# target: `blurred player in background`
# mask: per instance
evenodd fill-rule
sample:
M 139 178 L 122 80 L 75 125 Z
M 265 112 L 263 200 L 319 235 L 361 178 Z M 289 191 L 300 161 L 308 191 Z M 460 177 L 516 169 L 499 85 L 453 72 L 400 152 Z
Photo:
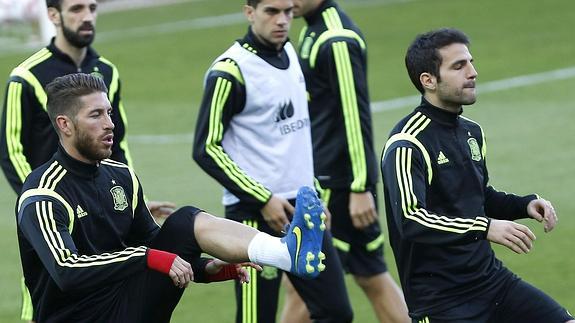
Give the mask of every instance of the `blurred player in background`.
M 315 177 L 319 180 L 324 193 L 322 197 L 332 215 L 331 228 L 335 245 L 345 270 L 350 273 L 369 299 L 380 322 L 408 322 L 407 309 L 401 291 L 388 272 L 383 256 L 384 237 L 379 223 L 376 199 L 377 165 L 373 147 L 372 124 L 367 82 L 367 52 L 365 40 L 360 30 L 333 0 L 294 0 L 294 15 L 305 19 L 307 25 L 300 34 L 299 45 L 300 62 L 305 76 L 308 95 L 313 144 Z M 284 309 L 284 322 L 302 322 L 307 315 L 305 307 L 290 286 L 286 284 L 288 292 Z M 302 311 L 300 317 L 294 314 Z
M 247 34 L 214 61 L 206 76 L 204 95 L 197 122 L 193 157 L 200 167 L 221 184 L 225 189 L 223 201 L 227 218 L 242 222 L 273 235 L 279 235 L 291 218 L 293 211 L 293 200 L 298 187 L 314 183 L 311 135 L 304 77 L 298 62 L 297 54 L 287 37 L 292 20 L 293 4 L 291 0 L 248 0 L 244 12 L 250 24 Z M 327 268 L 315 281 L 304 281 L 292 275 L 287 275 L 310 309 L 312 319 L 318 322 L 348 322 L 352 320 L 352 312 L 337 255 L 328 232 L 324 241 Z M 279 289 L 282 273 L 272 268 L 264 269 L 259 275 L 252 275 L 253 289 L 236 284 L 237 311 L 236 322 L 275 322 Z

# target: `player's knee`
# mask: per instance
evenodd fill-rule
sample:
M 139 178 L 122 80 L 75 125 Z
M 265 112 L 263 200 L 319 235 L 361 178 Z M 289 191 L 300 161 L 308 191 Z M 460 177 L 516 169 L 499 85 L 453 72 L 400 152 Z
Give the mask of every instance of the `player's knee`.
M 185 206 L 180 208 L 170 215 L 166 220 L 162 226 L 162 230 L 166 232 L 170 232 L 170 234 L 179 235 L 179 234 L 188 235 L 193 231 L 195 219 L 200 210 L 194 207 L 190 206 Z
M 372 281 L 371 276 L 369 277 L 354 275 L 354 279 L 357 284 L 363 289 L 371 287 L 370 286 L 370 282 Z

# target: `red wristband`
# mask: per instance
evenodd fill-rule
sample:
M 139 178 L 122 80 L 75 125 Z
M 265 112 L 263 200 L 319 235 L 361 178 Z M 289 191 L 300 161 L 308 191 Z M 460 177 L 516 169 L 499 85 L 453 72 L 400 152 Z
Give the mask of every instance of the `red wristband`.
M 149 248 L 147 255 L 147 264 L 148 268 L 161 272 L 168 275 L 172 265 L 177 255 L 172 253 L 154 249 Z
M 234 280 L 239 278 L 239 276 L 238 271 L 235 264 L 229 264 L 224 266 L 223 266 L 219 272 L 215 274 L 208 274 L 207 277 L 207 281 L 209 282 L 213 282 L 230 280 Z

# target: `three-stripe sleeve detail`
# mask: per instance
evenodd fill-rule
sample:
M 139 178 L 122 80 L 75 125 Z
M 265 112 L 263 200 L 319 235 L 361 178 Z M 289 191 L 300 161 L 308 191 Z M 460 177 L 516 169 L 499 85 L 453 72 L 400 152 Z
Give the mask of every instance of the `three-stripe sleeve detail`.
M 23 121 L 22 116 L 22 106 L 23 84 L 15 81 L 11 81 L 8 86 L 7 96 L 6 123 L 5 135 L 7 140 L 7 147 L 9 158 L 20 180 L 24 182 L 25 178 L 31 171 L 31 167 L 26 158 L 23 152 L 23 146 L 21 142 L 22 128 Z M 34 75 L 30 71 L 31 68 L 44 61 L 52 55 L 50 51 L 44 48 L 27 59 L 12 71 L 10 77 L 18 77 L 24 80 L 33 89 L 37 99 L 43 109 L 46 109 L 47 97 L 43 87 Z
M 479 216 L 473 219 L 465 218 L 443 216 L 431 213 L 424 209 L 419 207 L 418 201 L 414 189 L 412 174 L 412 159 L 414 150 L 410 147 L 399 147 L 394 151 L 396 156 L 386 156 L 391 160 L 395 161 L 396 179 L 400 194 L 402 215 L 406 218 L 429 228 L 461 234 L 471 231 L 486 231 L 488 224 L 488 218 Z M 391 137 L 399 136 L 400 140 L 407 140 L 413 143 L 424 153 L 428 155 L 424 147 L 414 136 L 420 132 L 428 125 L 430 119 L 417 112 L 405 125 L 401 133 Z M 430 168 L 429 156 L 423 158 Z M 386 151 L 390 145 L 386 144 Z
M 74 254 L 66 246 L 60 232 L 58 230 L 54 213 L 54 208 L 53 201 L 35 201 L 33 205 L 42 237 L 46 243 L 50 252 L 58 265 L 62 267 L 68 267 L 72 268 L 98 266 L 112 263 L 125 261 L 133 257 L 138 257 L 145 256 L 146 252 L 146 247 L 142 247 L 128 248 L 122 251 L 111 253 L 104 253 L 99 255 L 81 256 Z M 54 191 L 57 185 L 68 171 L 55 161 L 48 168 L 41 177 L 38 188 L 28 190 L 21 195 L 19 203 L 19 209 L 27 198 L 34 196 L 45 196 L 53 198 L 62 204 L 66 211 L 69 217 L 68 231 L 71 233 L 73 229 L 74 216 L 74 212 L 71 206 L 64 198 Z
M 314 69 L 320 47 L 328 40 L 335 37 L 341 37 L 355 40 L 363 51 L 366 49 L 366 44 L 359 34 L 352 30 L 344 28 L 340 17 L 335 6 L 327 9 L 322 13 L 322 17 L 327 28 L 327 30 L 321 33 L 311 48 L 309 58 L 310 67 Z
M 87 256 L 85 255 L 81 256 L 72 253 L 72 251 L 66 247 L 60 233 L 57 228 L 53 210 L 53 203 L 49 201 L 39 201 L 34 203 L 35 205 L 37 219 L 39 223 L 41 232 L 44 239 L 47 244 L 52 255 L 58 265 L 64 267 L 76 268 L 98 266 L 125 261 L 133 257 L 141 257 L 146 255 L 146 247 L 130 247 L 118 252 Z
M 20 139 L 22 130 L 22 109 L 20 100 L 22 93 L 22 83 L 10 82 L 8 87 L 6 117 L 6 125 L 5 134 L 7 141 L 7 147 L 9 158 L 20 180 L 24 182 L 25 178 L 31 171 L 31 167 L 27 161 L 23 153 L 23 146 Z
M 234 61 L 230 59 L 228 59 L 221 61 L 217 62 L 212 66 L 211 70 L 214 71 L 219 71 L 227 73 L 233 76 L 240 84 L 244 85 L 246 83 L 245 82 L 241 73 L 241 72 L 238 67 Z
M 355 86 L 349 53 L 346 41 L 339 41 L 332 44 L 339 84 L 340 94 L 345 122 L 346 135 L 348 143 L 348 147 L 354 180 L 351 185 L 351 191 L 364 191 L 367 179 L 367 172 L 365 160 L 365 151 L 363 145 L 362 135 Z
M 367 183 L 367 170 L 361 125 L 352 65 L 348 45 L 346 41 L 336 41 L 331 44 L 337 73 L 341 104 L 343 112 L 348 150 L 353 175 L 353 179 L 350 189 L 353 191 L 364 191 Z M 325 10 L 322 14 L 323 19 L 328 29 L 326 32 L 322 33 L 314 45 L 316 55 L 322 42 L 332 37 L 345 36 L 350 33 L 355 34 L 350 38 L 357 39 L 361 39 L 355 32 L 344 29 L 343 25 L 336 8 L 332 7 Z M 361 49 L 366 49 L 364 44 Z
M 433 172 L 431 160 L 429 154 L 423 145 L 416 137 L 420 132 L 424 130 L 431 121 L 431 120 L 424 115 L 419 112 L 417 112 L 406 124 L 402 130 L 402 132 L 396 134 L 390 137 L 386 143 L 384 150 L 383 157 L 385 157 L 387 153 L 388 148 L 393 144 L 398 141 L 408 141 L 417 146 L 422 155 L 423 155 L 424 161 L 427 167 L 428 183 L 429 185 L 431 183 L 433 176 Z
M 266 202 L 271 194 L 264 186 L 247 176 L 243 170 L 224 152 L 223 148 L 220 144 L 222 140 L 224 133 L 222 120 L 223 110 L 228 97 L 231 91 L 232 85 L 231 81 L 221 77 L 217 77 L 216 83 L 214 92 L 211 103 L 209 121 L 209 129 L 206 141 L 206 152 L 216 163 L 229 179 L 247 193 L 251 195 L 262 203 Z
M 474 219 L 470 219 L 454 217 L 448 217 L 431 213 L 424 209 L 418 206 L 417 198 L 413 190 L 413 180 L 411 174 L 411 160 L 413 152 L 413 148 L 400 147 L 395 150 L 395 165 L 397 180 L 401 201 L 401 207 L 404 217 L 429 228 L 461 234 L 471 231 L 486 231 L 489 222 L 487 218 L 478 216 Z
M 29 71 L 30 69 L 51 57 L 52 53 L 48 49 L 44 48 L 33 55 L 26 60 L 17 67 L 11 72 L 10 77 L 18 77 L 24 79 L 33 89 L 36 97 L 38 101 L 44 110 L 46 110 L 47 98 L 44 88 L 33 73 Z
M 322 14 L 323 19 L 328 29 L 343 29 L 343 25 L 339 16 L 336 8 L 335 7 L 331 7 L 331 8 L 326 9 Z

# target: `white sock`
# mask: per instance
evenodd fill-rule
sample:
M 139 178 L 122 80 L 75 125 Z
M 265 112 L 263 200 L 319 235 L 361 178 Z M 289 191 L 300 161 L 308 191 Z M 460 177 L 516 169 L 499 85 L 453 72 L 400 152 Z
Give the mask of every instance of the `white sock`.
M 272 266 L 288 272 L 291 268 L 291 258 L 286 244 L 281 241 L 280 238 L 275 237 L 263 232 L 258 232 L 250 242 L 248 246 L 248 254 L 250 261 L 258 264 Z

